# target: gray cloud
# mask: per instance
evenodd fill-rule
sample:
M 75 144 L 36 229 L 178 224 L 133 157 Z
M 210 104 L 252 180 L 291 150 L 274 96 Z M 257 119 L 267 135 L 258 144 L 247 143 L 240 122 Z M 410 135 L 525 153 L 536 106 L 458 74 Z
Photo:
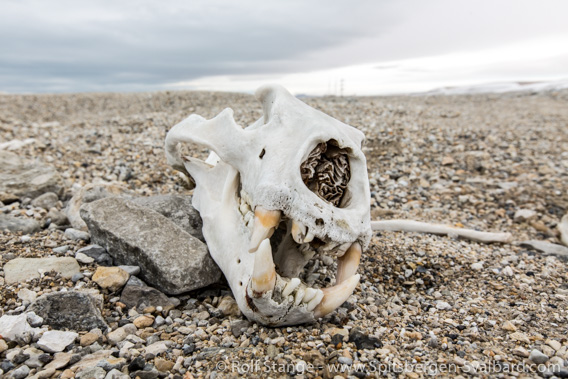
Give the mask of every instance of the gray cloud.
M 486 0 L 466 4 L 449 0 L 421 1 L 416 0 L 358 1 L 291 1 L 281 2 L 244 0 L 238 1 L 80 1 L 4 0 L 0 14 L 0 92 L 51 92 L 129 90 L 151 90 L 165 88 L 166 84 L 212 75 L 267 74 L 301 72 L 367 62 L 391 60 L 498 44 L 541 34 L 566 32 L 564 17 L 568 6 L 555 12 L 551 7 L 563 7 L 559 1 L 521 1 L 497 2 Z

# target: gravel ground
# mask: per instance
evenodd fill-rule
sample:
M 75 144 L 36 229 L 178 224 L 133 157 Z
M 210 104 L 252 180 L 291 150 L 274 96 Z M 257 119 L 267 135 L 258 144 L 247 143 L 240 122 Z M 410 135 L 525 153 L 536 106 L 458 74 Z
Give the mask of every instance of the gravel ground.
M 168 313 L 155 308 L 145 310 L 156 322 L 137 330 L 118 370 L 132 374 L 139 366 L 148 372 L 147 377 L 287 377 L 378 377 L 382 375 L 420 377 L 436 373 L 448 377 L 476 375 L 495 377 L 568 376 L 568 268 L 565 260 L 519 246 L 518 241 L 541 240 L 559 244 L 557 226 L 568 208 L 568 91 L 556 92 L 445 96 L 352 97 L 305 98 L 306 103 L 362 130 L 367 135 L 365 149 L 371 186 L 371 212 L 374 219 L 405 218 L 488 231 L 513 233 L 514 244 L 482 244 L 445 237 L 412 233 L 380 232 L 375 235 L 360 264 L 361 284 L 350 299 L 331 315 L 313 324 L 294 327 L 268 328 L 247 322 L 241 315 L 224 315 L 218 307 L 225 296 L 231 296 L 227 286 L 219 285 L 180 296 L 181 304 Z M 237 124 L 248 125 L 261 116 L 261 109 L 251 95 L 191 92 L 164 92 L 128 94 L 0 95 L 0 142 L 34 138 L 27 145 L 14 148 L 14 154 L 53 165 L 64 179 L 64 188 L 55 207 L 61 211 L 74 192 L 86 184 L 119 181 L 140 196 L 175 193 L 190 194 L 181 178 L 165 162 L 163 143 L 167 129 L 193 112 L 210 119 L 226 107 L 234 108 Z M 97 266 L 91 263 L 80 265 L 84 277 L 77 282 L 50 273 L 25 283 L 6 284 L 0 272 L 0 315 L 21 313 L 27 305 L 18 295 L 25 288 L 39 295 L 80 285 L 104 296 L 103 317 L 114 330 L 141 316 L 117 302 L 117 294 L 101 288 L 90 279 Z M 14 258 L 58 255 L 52 250 L 65 245 L 70 248 L 59 256 L 73 256 L 86 242 L 70 240 L 59 227 L 46 227 L 47 210 L 33 205 L 30 198 L 0 205 L 0 213 L 39 221 L 44 228 L 28 237 L 6 232 L 0 233 L 1 265 Z M 96 351 L 112 350 L 117 358 L 120 345 L 103 334 L 90 344 L 77 342 L 66 349 L 80 362 Z M 36 343 L 10 343 L 0 350 L 0 359 L 10 375 L 23 364 L 17 355 Z M 48 375 L 68 377 L 80 372 L 69 364 Z M 166 352 L 148 353 L 149 345 L 168 340 Z M 515 217 L 519 210 L 528 210 L 529 218 Z M 26 375 L 43 371 L 40 364 Z M 204 156 L 206 151 L 195 151 L 196 156 Z

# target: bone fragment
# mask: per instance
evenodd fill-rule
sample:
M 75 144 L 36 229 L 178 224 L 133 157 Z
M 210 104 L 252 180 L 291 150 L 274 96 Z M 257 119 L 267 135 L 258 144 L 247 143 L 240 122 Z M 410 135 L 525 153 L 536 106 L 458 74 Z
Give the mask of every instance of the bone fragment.
M 482 232 L 469 229 L 456 228 L 438 224 L 432 224 L 410 220 L 387 220 L 383 221 L 371 221 L 371 227 L 373 231 L 400 231 L 426 233 L 441 235 L 452 235 L 482 243 L 491 243 L 495 242 L 510 243 L 512 240 L 512 235 L 509 233 L 498 233 Z
M 355 242 L 350 247 L 345 254 L 338 258 L 337 270 L 336 279 L 336 284 L 340 284 L 355 274 L 359 265 L 362 252 L 361 247 L 359 243 Z
M 262 241 L 271 237 L 280 221 L 281 211 L 277 211 L 267 210 L 262 207 L 258 206 L 255 209 L 254 228 L 251 237 L 249 248 L 249 252 L 253 252 L 256 251 Z
M 322 317 L 331 312 L 343 304 L 353 292 L 358 283 L 359 283 L 360 275 L 356 274 L 340 284 L 330 287 L 322 289 L 324 296 L 322 300 L 314 310 L 314 317 L 318 318 Z
M 276 281 L 276 275 L 275 266 L 273 262 L 272 253 L 269 238 L 262 240 L 258 249 L 255 253 L 254 266 L 251 280 L 252 284 L 252 288 L 255 293 L 261 295 L 274 289 Z

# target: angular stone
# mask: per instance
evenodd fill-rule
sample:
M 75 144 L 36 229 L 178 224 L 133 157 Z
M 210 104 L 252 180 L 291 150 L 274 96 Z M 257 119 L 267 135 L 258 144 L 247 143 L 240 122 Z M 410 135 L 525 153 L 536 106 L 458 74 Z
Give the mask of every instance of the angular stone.
M 4 265 L 5 279 L 6 283 L 10 283 L 23 282 L 30 279 L 40 277 L 39 270 L 46 272 L 53 270 L 61 274 L 62 278 L 70 278 L 75 274 L 79 272 L 79 265 L 75 259 L 71 257 L 50 257 L 48 258 L 17 258 L 10 261 Z
M 189 196 L 181 196 L 173 195 L 160 195 L 154 196 L 133 198 L 132 201 L 138 205 L 151 209 L 161 214 L 169 219 L 188 233 L 205 243 L 202 231 L 203 223 L 198 211 L 194 209 L 191 203 L 193 199 Z
M 542 364 L 546 363 L 549 359 L 549 357 L 538 350 L 537 349 L 533 349 L 530 353 L 529 357 L 530 358 L 528 359 L 537 364 Z
M 153 325 L 155 319 L 153 316 L 141 315 L 134 320 L 133 323 L 137 328 L 142 329 L 150 326 Z
M 26 301 L 30 303 L 34 302 L 36 300 L 37 296 L 36 292 L 33 291 L 26 288 L 23 288 L 18 291 L 18 298 L 22 300 L 22 301 Z
M 92 280 L 97 283 L 101 287 L 107 289 L 114 292 L 120 289 L 125 285 L 129 278 L 129 274 L 124 270 L 118 267 L 98 267 L 93 276 L 92 275 Z
M 6 230 L 13 233 L 20 232 L 23 234 L 33 234 L 41 229 L 41 225 L 36 221 L 32 219 L 24 218 L 20 218 L 4 214 L 0 214 L 0 231 Z
M 520 209 L 515 212 L 514 217 L 514 221 L 519 223 L 521 222 L 525 222 L 536 218 L 537 217 L 537 213 L 535 211 L 527 209 Z
M 29 324 L 28 325 L 26 314 L 22 314 L 18 315 L 3 315 L 0 319 L 0 335 L 5 339 L 9 341 L 16 341 L 26 339 L 33 331 Z
M 170 298 L 156 289 L 148 286 L 142 281 L 136 277 L 132 276 L 122 290 L 120 301 L 130 308 L 135 308 L 140 311 L 149 306 L 157 307 L 160 306 L 166 311 L 174 308 L 179 304 L 179 300 L 175 298 Z
M 160 214 L 121 198 L 107 198 L 84 205 L 81 211 L 81 215 L 87 224 L 94 242 L 106 248 L 118 264 L 127 265 L 139 265 L 141 269 L 141 276 L 144 280 L 167 294 L 179 294 L 215 283 L 221 276 L 221 272 L 209 254 L 206 245 Z
M 68 346 L 73 343 L 78 336 L 77 333 L 68 331 L 52 330 L 44 333 L 37 343 L 38 347 L 44 351 L 50 353 L 54 353 L 61 352 Z
M 44 323 L 56 329 L 68 329 L 80 331 L 87 331 L 97 328 L 107 331 L 108 327 L 103 319 L 95 298 L 88 294 L 75 291 L 68 291 L 62 292 L 49 293 L 41 296 L 27 309 L 44 318 Z
M 51 208 L 55 207 L 57 203 L 59 200 L 58 195 L 52 192 L 48 192 L 39 196 L 32 201 L 32 205 L 35 207 L 42 208 L 46 210 L 50 210 Z
M 0 166 L 3 170 L 0 170 L 0 191 L 19 198 L 23 198 L 28 197 L 33 199 L 47 192 L 59 193 L 62 190 L 61 179 L 54 167 L 35 161 L 30 161 L 23 159 L 16 155 L 5 151 L 0 151 Z
M 71 240 L 76 241 L 82 240 L 83 241 L 87 241 L 87 243 L 90 239 L 90 237 L 89 233 L 79 230 L 72 228 L 67 228 L 65 231 L 65 237 Z
M 106 375 L 106 371 L 101 367 L 87 367 L 76 373 L 75 379 L 104 379 Z
M 237 317 L 241 315 L 240 308 L 239 310 L 238 305 L 233 297 L 229 296 L 226 296 L 221 299 L 217 308 L 222 312 L 224 316 L 233 316 Z

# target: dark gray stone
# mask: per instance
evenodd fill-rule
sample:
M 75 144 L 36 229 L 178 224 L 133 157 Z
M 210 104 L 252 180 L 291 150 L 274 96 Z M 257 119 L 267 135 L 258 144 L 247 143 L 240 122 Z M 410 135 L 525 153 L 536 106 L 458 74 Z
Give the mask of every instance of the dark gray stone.
M 91 295 L 75 291 L 70 291 L 66 292 L 60 292 L 50 293 L 40 296 L 27 310 L 33 312 L 44 319 L 44 325 L 49 325 L 53 328 L 62 330 L 67 329 L 78 331 L 88 331 L 95 328 L 105 331 L 108 327 L 103 318 L 95 300 Z
M 205 244 L 159 213 L 122 198 L 113 197 L 103 199 L 84 205 L 81 209 L 81 216 L 88 226 L 93 242 L 105 247 L 118 265 L 138 265 L 141 269 L 140 275 L 146 282 L 167 294 L 179 294 L 215 283 L 221 278 L 221 272 L 209 254 Z
M 23 159 L 15 154 L 4 151 L 0 151 L 0 192 L 2 192 L 21 199 L 28 197 L 33 199 L 47 192 L 60 193 L 62 189 L 61 178 L 53 166 L 48 165 L 35 161 L 30 161 Z
M 198 211 L 194 209 L 191 203 L 193 199 L 189 196 L 171 195 L 156 195 L 158 196 L 142 197 L 135 198 L 131 200 L 138 205 L 151 209 L 161 214 L 169 219 L 188 233 L 205 243 L 202 231 L 203 223 Z
M 155 307 L 160 306 L 165 310 L 171 309 L 179 305 L 179 300 L 174 298 L 170 298 L 156 289 L 148 286 L 141 280 L 135 276 L 131 276 L 122 291 L 120 301 L 125 304 L 129 308 L 135 308 L 140 312 L 145 308 L 149 306 L 153 306 Z
M 0 231 L 7 230 L 11 232 L 21 232 L 24 234 L 31 234 L 36 232 L 40 230 L 41 226 L 38 222 L 32 219 L 18 218 L 8 215 L 4 214 L 0 214 Z
M 107 253 L 105 248 L 96 244 L 95 244 L 84 247 L 78 250 L 77 253 L 82 253 L 96 260 L 94 261 L 102 266 L 113 266 L 113 260 L 111 256 Z

